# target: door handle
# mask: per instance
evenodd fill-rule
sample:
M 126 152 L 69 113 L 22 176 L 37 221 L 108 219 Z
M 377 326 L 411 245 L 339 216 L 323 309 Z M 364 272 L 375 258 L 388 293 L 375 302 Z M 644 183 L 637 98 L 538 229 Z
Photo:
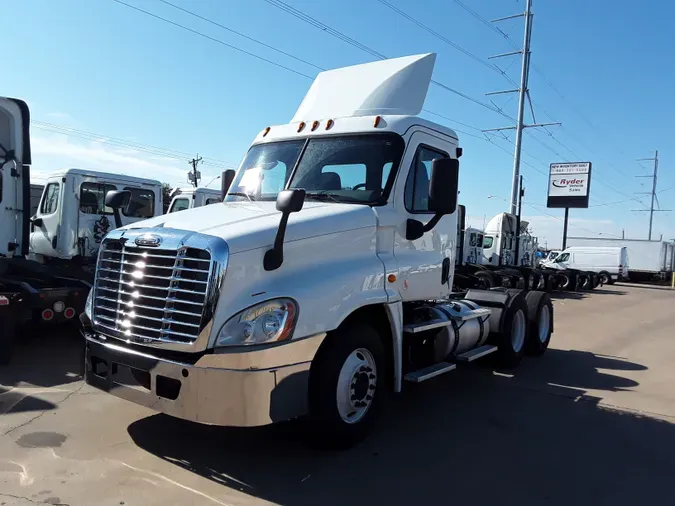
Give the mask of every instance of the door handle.
M 441 277 L 442 277 L 441 282 L 443 284 L 447 284 L 449 280 L 450 274 L 450 257 L 446 257 L 443 259 Z

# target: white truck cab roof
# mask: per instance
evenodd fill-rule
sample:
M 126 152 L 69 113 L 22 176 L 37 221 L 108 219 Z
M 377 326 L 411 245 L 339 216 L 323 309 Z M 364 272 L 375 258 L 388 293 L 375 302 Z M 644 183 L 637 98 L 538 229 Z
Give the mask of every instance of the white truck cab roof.
M 129 182 L 141 185 L 145 185 L 154 186 L 161 185 L 161 181 L 115 173 L 111 173 L 87 169 L 73 168 L 68 168 L 66 169 L 60 169 L 49 174 L 48 179 L 71 176 L 78 176 L 102 179 L 115 183 L 120 182 Z

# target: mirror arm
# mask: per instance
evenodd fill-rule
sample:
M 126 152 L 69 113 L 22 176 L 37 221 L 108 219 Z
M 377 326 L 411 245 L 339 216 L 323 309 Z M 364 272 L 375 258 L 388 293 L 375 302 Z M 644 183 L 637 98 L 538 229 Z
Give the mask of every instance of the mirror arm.
M 443 213 L 439 213 L 437 212 L 428 223 L 424 225 L 423 229 L 423 232 L 427 232 L 433 229 L 444 215 Z
M 283 246 L 288 219 L 290 215 L 289 211 L 282 214 L 276 236 L 274 242 L 273 248 L 267 251 L 264 256 L 263 266 L 266 271 L 270 271 L 278 269 L 283 264 Z
M 115 228 L 120 228 L 123 226 L 119 210 L 120 209 L 116 207 L 114 208 L 113 209 L 113 213 L 115 224 Z

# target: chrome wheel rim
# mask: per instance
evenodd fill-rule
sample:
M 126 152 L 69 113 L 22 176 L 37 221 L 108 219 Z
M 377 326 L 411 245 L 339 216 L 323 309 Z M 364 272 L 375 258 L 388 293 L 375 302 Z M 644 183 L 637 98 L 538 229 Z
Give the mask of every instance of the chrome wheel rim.
M 512 348 L 514 352 L 519 353 L 523 347 L 525 340 L 526 329 L 525 320 L 525 316 L 522 310 L 518 310 L 514 316 L 513 319 L 511 331 L 511 340 Z
M 375 361 L 371 352 L 364 348 L 358 348 L 349 355 L 342 366 L 338 379 L 336 396 L 338 413 L 343 421 L 349 424 L 357 423 L 362 419 L 370 408 L 373 402 L 377 379 L 377 371 Z
M 545 343 L 548 338 L 550 327 L 550 308 L 545 304 L 542 308 L 540 315 L 538 327 L 538 336 L 541 343 Z
M 601 281 L 603 284 L 607 284 L 608 282 L 608 276 L 606 274 L 602 274 L 601 277 Z

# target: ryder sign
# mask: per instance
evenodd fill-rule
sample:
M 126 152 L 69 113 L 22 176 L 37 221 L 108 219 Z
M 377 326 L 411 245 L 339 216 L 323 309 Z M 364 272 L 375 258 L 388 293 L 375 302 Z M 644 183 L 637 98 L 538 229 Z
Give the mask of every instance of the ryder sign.
M 588 208 L 591 173 L 591 162 L 574 162 L 572 163 L 554 163 L 550 165 L 549 181 L 547 207 L 552 208 Z

